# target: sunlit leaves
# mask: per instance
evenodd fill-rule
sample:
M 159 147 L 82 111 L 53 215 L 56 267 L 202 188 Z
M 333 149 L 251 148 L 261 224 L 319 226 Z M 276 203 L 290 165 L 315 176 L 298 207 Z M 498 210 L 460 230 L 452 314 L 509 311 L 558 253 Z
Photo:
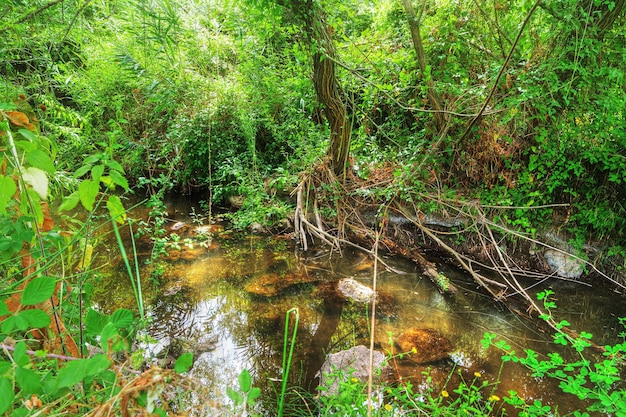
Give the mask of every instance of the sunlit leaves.
M 36 277 L 29 281 L 22 294 L 21 303 L 26 306 L 38 304 L 50 298 L 53 294 L 56 286 L 56 282 L 53 278 L 46 276 L 42 276 L 40 277 Z
M 192 367 L 193 363 L 193 353 L 188 352 L 181 355 L 176 361 L 174 367 L 175 372 L 179 373 L 183 373 L 188 371 Z
M 17 190 L 17 186 L 12 178 L 8 176 L 0 175 L 0 214 L 6 214 L 6 208 L 9 202 L 11 202 Z
M 88 179 L 84 179 L 79 186 L 78 190 L 80 201 L 85 209 L 92 212 L 99 190 L 99 182 L 95 182 Z
M 47 199 L 48 195 L 48 179 L 46 173 L 42 170 L 38 168 L 32 167 L 28 167 L 23 170 L 22 175 L 23 181 L 31 185 L 33 189 L 37 192 L 38 196 L 43 200 Z
M 40 149 L 35 149 L 25 155 L 26 162 L 31 166 L 38 169 L 45 171 L 49 174 L 53 174 L 55 170 L 55 167 L 53 162 L 50 158 L 47 152 Z
M 107 201 L 107 207 L 112 218 L 119 223 L 123 223 L 126 219 L 126 212 L 121 201 L 119 197 L 115 195 L 111 195 Z
M 5 318 L 0 327 L 2 333 L 8 334 L 15 330 L 24 331 L 33 328 L 37 329 L 46 327 L 50 324 L 51 320 L 48 314 L 42 310 L 38 309 L 27 309 L 13 315 Z
M 7 377 L 0 376 L 0 413 L 3 414 L 12 406 L 14 400 L 15 394 L 12 385 L 10 381 Z

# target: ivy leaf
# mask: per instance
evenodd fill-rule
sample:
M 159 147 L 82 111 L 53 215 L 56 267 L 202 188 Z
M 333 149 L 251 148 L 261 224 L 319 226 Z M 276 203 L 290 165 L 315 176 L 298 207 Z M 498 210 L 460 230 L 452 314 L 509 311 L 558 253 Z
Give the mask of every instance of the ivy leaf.
M 12 406 L 15 396 L 12 385 L 8 378 L 4 377 L 0 377 L 0 414 L 4 414 Z
M 193 353 L 188 352 L 181 355 L 176 361 L 174 367 L 175 372 L 181 374 L 188 371 L 192 367 L 193 363 Z
M 88 179 L 84 179 L 81 183 L 78 191 L 80 200 L 85 209 L 92 212 L 94 205 L 95 201 L 99 191 L 99 183 L 94 182 Z
M 28 306 L 40 303 L 50 298 L 53 294 L 56 287 L 56 282 L 52 277 L 42 276 L 33 279 L 28 283 L 22 294 L 21 301 L 22 305 Z
M 107 207 L 112 218 L 117 222 L 121 224 L 126 220 L 126 212 L 121 201 L 119 197 L 115 195 L 111 195 L 107 201 Z

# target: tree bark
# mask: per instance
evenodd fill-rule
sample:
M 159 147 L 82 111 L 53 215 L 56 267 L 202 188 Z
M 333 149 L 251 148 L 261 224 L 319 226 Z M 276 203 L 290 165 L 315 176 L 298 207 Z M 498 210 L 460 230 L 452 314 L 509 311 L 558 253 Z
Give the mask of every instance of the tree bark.
M 317 98 L 324 107 L 324 112 L 330 126 L 330 140 L 328 152 L 335 175 L 343 177 L 347 168 L 350 148 L 351 130 L 351 124 L 347 114 L 347 110 L 343 94 L 336 76 L 335 64 L 336 56 L 336 51 L 331 36 L 331 29 L 326 23 L 321 13 L 312 12 L 309 24 L 312 36 L 312 42 L 317 48 L 313 55 L 314 82 Z
M 442 131 L 446 123 L 446 117 L 443 111 L 442 99 L 436 91 L 432 77 L 427 68 L 427 63 L 426 56 L 420 32 L 420 20 L 416 15 L 410 0 L 402 0 L 403 5 L 407 14 L 409 27 L 416 56 L 421 75 L 427 86 L 427 94 L 428 100 L 433 110 L 435 110 L 435 120 L 436 128 L 438 132 Z

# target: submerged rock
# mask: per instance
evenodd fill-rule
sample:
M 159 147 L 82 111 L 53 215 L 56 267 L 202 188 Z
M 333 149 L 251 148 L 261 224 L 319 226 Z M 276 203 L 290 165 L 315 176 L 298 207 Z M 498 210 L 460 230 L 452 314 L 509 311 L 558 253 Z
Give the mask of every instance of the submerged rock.
M 327 396 L 333 396 L 338 394 L 340 383 L 348 380 L 352 378 L 356 378 L 365 384 L 369 379 L 370 351 L 366 346 L 358 345 L 350 349 L 327 355 L 326 361 L 323 364 L 318 374 L 320 381 L 319 386 L 327 388 L 321 394 Z M 391 368 L 385 364 L 385 356 L 382 352 L 374 351 L 373 356 L 374 380 L 377 386 L 384 381 L 391 371 Z
M 552 270 L 554 272 L 558 275 L 565 278 L 578 279 L 582 275 L 584 268 L 583 262 L 576 258 L 570 255 L 560 251 L 549 249 L 544 254 L 544 258 Z
M 337 291 L 346 299 L 361 303 L 368 303 L 372 301 L 375 296 L 373 289 L 351 278 L 344 278 L 338 282 L 337 287 Z
M 286 289 L 295 285 L 310 283 L 317 281 L 318 278 L 311 274 L 303 273 L 289 273 L 285 274 L 271 273 L 267 273 L 254 276 L 248 281 L 244 287 L 245 291 L 258 296 L 269 297 L 273 297 L 278 295 Z
M 418 364 L 423 364 L 437 361 L 448 358 L 452 348 L 452 346 L 448 339 L 443 336 L 439 331 L 429 328 L 414 328 L 406 331 L 401 334 L 395 339 L 395 343 L 398 347 L 400 353 L 408 353 L 407 359 Z

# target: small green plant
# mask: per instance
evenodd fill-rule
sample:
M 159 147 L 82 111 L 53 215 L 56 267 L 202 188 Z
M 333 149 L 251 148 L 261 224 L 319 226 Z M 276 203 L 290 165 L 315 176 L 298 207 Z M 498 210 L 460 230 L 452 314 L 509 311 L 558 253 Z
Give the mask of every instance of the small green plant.
M 241 410 L 241 413 L 237 415 L 245 416 L 249 416 L 249 409 L 254 407 L 258 398 L 261 394 L 260 388 L 252 386 L 252 379 L 248 370 L 244 369 L 239 375 L 238 380 L 239 385 L 238 390 L 233 389 L 229 387 L 227 389 L 227 395 L 233 402 L 235 409 Z
M 565 320 L 555 321 L 553 314 L 556 304 L 550 297 L 555 293 L 549 289 L 539 293 L 537 297 L 543 303 L 546 313 L 541 317 L 554 323 L 557 331 L 553 336 L 554 344 L 569 347 L 575 354 L 578 359 L 569 361 L 557 352 L 548 353 L 547 359 L 542 360 L 537 352 L 530 349 L 525 350 L 525 356 L 521 356 L 503 340 L 496 341 L 496 334 L 486 333 L 482 341 L 484 347 L 494 346 L 504 352 L 501 360 L 520 363 L 532 371 L 532 376 L 540 378 L 547 377 L 559 381 L 559 387 L 564 393 L 573 395 L 580 399 L 588 402 L 587 411 L 593 413 L 613 414 L 617 416 L 626 416 L 626 391 L 620 386 L 623 358 L 626 353 L 626 332 L 619 333 L 623 342 L 604 346 L 601 360 L 595 360 L 589 351 L 593 346 L 591 333 L 583 332 L 577 335 L 569 329 L 570 323 Z M 512 391 L 511 396 L 504 400 L 520 409 L 524 409 L 528 416 L 544 415 L 551 410 L 538 404 L 527 405 Z M 620 318 L 620 323 L 626 326 L 626 319 Z

